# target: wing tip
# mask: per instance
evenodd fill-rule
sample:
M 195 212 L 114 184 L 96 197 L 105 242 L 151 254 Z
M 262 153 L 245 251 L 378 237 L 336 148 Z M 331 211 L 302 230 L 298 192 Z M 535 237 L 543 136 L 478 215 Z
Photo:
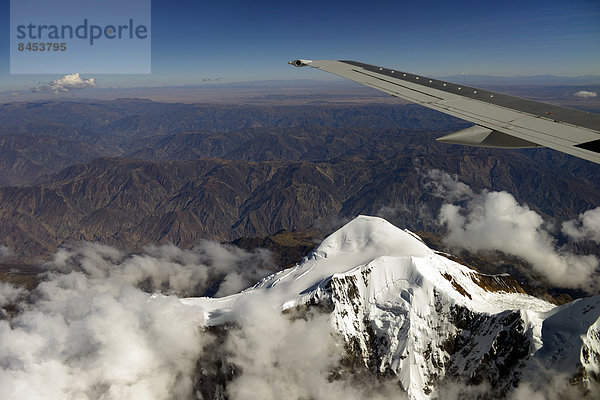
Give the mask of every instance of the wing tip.
M 287 63 L 296 67 L 300 67 L 309 66 L 312 62 L 312 60 L 300 59 L 297 59 L 290 61 Z

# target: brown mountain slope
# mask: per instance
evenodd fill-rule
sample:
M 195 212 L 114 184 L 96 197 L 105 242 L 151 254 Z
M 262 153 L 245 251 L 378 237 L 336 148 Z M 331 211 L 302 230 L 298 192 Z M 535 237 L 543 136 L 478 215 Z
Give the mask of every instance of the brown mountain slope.
M 539 212 L 559 218 L 573 218 L 583 211 L 599 206 L 600 190 L 590 186 L 588 181 L 569 173 L 547 171 L 545 166 L 523 155 L 513 153 L 499 159 L 494 152 L 482 152 L 476 157 L 463 154 L 441 153 L 436 148 L 408 147 L 407 154 L 389 159 L 373 159 L 347 157 L 319 163 L 299 161 L 268 161 L 256 162 L 207 159 L 188 161 L 155 162 L 121 159 L 100 159 L 66 168 L 42 186 L 21 188 L 10 187 L 0 188 L 0 242 L 26 258 L 46 256 L 67 239 L 84 239 L 133 248 L 149 243 L 173 242 L 185 247 L 193 245 L 201 237 L 227 241 L 242 237 L 266 236 L 282 229 L 300 229 L 312 226 L 319 221 L 351 217 L 359 214 L 382 215 L 395 224 L 414 230 L 438 230 L 436 216 L 444 199 L 434 196 L 424 185 L 424 171 L 434 168 L 459 173 L 462 180 L 476 189 L 507 190 Z

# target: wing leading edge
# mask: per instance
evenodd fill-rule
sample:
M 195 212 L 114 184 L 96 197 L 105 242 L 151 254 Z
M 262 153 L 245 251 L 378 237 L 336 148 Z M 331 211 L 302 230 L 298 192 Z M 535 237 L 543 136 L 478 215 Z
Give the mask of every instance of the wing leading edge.
M 308 66 L 332 73 L 384 92 L 422 105 L 441 112 L 475 123 L 475 126 L 437 139 L 444 142 L 474 146 L 516 148 L 544 146 L 600 164 L 600 115 L 539 102 L 399 71 L 353 61 L 339 60 L 294 60 L 289 63 L 298 67 Z

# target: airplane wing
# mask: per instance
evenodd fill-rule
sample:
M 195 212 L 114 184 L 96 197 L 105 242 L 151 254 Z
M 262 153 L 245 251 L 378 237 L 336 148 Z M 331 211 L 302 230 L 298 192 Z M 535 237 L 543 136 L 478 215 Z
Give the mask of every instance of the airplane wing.
M 390 69 L 348 60 L 302 60 L 298 59 L 288 63 L 298 67 L 308 66 L 338 75 L 392 95 L 477 124 L 476 125 L 437 139 L 443 142 L 484 147 L 523 148 L 544 146 L 600 164 L 600 115 L 530 100 Z

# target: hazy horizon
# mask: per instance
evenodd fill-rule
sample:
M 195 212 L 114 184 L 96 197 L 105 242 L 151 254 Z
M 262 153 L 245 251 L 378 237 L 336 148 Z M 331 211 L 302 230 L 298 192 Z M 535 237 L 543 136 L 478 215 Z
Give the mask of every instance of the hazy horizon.
M 595 2 L 579 0 L 566 3 L 556 1 L 544 2 L 543 7 L 533 2 L 518 2 L 486 3 L 467 1 L 451 4 L 439 1 L 427 4 L 386 2 L 367 7 L 358 2 L 314 2 L 286 3 L 272 2 L 256 4 L 237 1 L 218 3 L 179 2 L 175 5 L 163 0 L 153 0 L 152 5 L 152 74 L 113 75 L 85 74 L 86 78 L 102 79 L 106 86 L 172 86 L 200 84 L 208 79 L 235 82 L 275 79 L 325 79 L 319 71 L 293 68 L 285 63 L 293 58 L 326 59 L 350 59 L 430 76 L 475 75 L 554 75 L 569 76 L 595 74 L 600 70 L 600 55 L 597 51 L 597 44 L 600 40 L 600 6 Z M 0 39 L 0 91 L 21 90 L 45 84 L 59 78 L 61 74 L 31 75 L 9 75 L 9 36 L 7 31 Z M 2 15 L 3 26 L 10 26 L 8 2 L 4 2 Z M 81 72 L 65 66 L 64 75 Z
M 0 91 L 0 102 L 8 103 L 46 100 L 61 101 L 112 100 L 122 98 L 136 98 L 169 102 L 175 101 L 186 102 L 255 102 L 277 100 L 285 97 L 287 101 L 296 100 L 313 95 L 315 100 L 327 100 L 377 102 L 401 103 L 406 102 L 348 80 L 323 74 L 324 79 L 281 79 L 232 82 L 214 82 L 199 84 L 131 87 L 105 87 L 102 80 L 98 80 L 94 87 L 87 87 L 82 90 L 75 90 L 68 88 L 60 92 L 53 92 L 47 87 L 43 89 L 30 88 L 19 90 Z M 535 94 L 545 88 L 550 89 L 563 88 L 573 93 L 582 90 L 595 93 L 600 91 L 600 75 L 590 75 L 575 77 L 565 77 L 549 75 L 515 76 L 508 77 L 463 74 L 462 75 L 434 77 L 472 86 L 486 88 L 510 94 L 539 99 L 547 99 L 546 95 L 540 97 Z M 590 103 L 596 103 L 598 98 L 585 98 Z M 566 93 L 561 93 L 555 98 L 564 98 Z

